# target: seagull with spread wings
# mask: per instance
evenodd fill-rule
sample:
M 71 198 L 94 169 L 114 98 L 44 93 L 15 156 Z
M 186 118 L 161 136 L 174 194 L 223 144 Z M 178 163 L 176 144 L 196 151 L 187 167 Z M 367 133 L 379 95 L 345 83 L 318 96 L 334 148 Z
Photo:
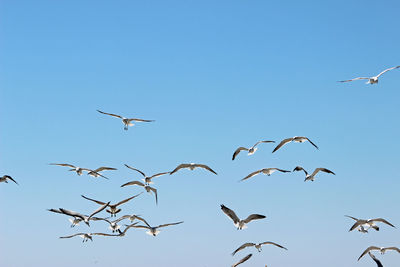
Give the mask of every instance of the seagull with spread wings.
M 235 267 L 243 263 L 249 259 L 250 259 L 251 256 L 252 258 L 252 254 L 249 254 L 236 263 L 231 266 L 234 267 Z
M 263 174 L 270 176 L 273 173 L 277 171 L 285 173 L 290 172 L 292 171 L 290 171 L 277 168 L 266 168 L 264 169 L 258 170 L 254 172 L 251 173 L 239 181 L 243 181 L 255 176 L 262 173 Z
M 71 223 L 70 227 L 72 228 L 73 227 L 78 226 L 81 221 L 82 221 L 81 217 L 71 216 L 74 218 L 69 218 L 69 220 Z M 62 214 L 66 215 L 65 213 L 58 209 L 48 209 L 48 211 L 60 214 Z M 90 220 L 98 221 L 99 220 L 104 220 L 103 218 L 93 217 L 91 217 Z M 85 215 L 83 216 L 90 217 L 86 215 Z
M 116 217 L 116 214 L 120 212 L 122 210 L 117 208 L 118 206 L 123 204 L 135 198 L 141 194 L 143 193 L 140 193 L 131 197 L 121 201 L 115 204 L 109 204 L 108 207 L 110 208 L 105 211 L 111 214 L 111 217 Z M 81 195 L 82 197 L 86 199 L 94 202 L 100 205 L 104 205 L 104 202 L 103 202 L 89 198 L 83 195 Z
M 234 160 L 241 151 L 247 151 L 248 153 L 248 155 L 250 155 L 254 154 L 257 150 L 258 148 L 256 146 L 261 143 L 275 143 L 275 141 L 270 141 L 266 140 L 264 141 L 259 141 L 251 147 L 250 148 L 242 147 L 237 148 L 234 153 L 232 157 L 232 160 Z
M 60 211 L 64 214 L 73 217 L 74 219 L 78 218 L 85 222 L 88 226 L 90 226 L 89 221 L 92 220 L 96 220 L 98 219 L 93 217 L 93 216 L 98 213 L 105 209 L 110 203 L 110 202 L 106 203 L 102 203 L 104 204 L 96 210 L 91 214 L 89 216 L 76 212 L 68 210 L 61 208 L 59 208 L 59 212 Z M 48 211 L 57 212 L 52 209 Z
M 306 137 L 296 136 L 295 137 L 287 138 L 283 140 L 276 146 L 272 152 L 273 153 L 275 152 L 283 146 L 291 142 L 302 143 L 307 141 L 311 143 L 317 150 L 318 148 L 317 144 L 316 146 L 309 138 Z
M 83 171 L 87 169 L 72 165 L 73 164 L 63 163 L 51 163 L 48 165 L 55 165 L 60 166 L 72 168 L 68 170 L 70 171 L 75 171 L 79 176 L 82 175 Z
M 109 228 L 113 233 L 118 231 L 119 230 L 121 226 L 117 224 L 121 221 L 125 219 L 128 219 L 132 216 L 128 215 L 125 215 L 115 220 L 111 221 L 107 219 L 102 219 L 102 220 L 107 222 L 108 224 L 109 222 Z
M 12 181 L 18 185 L 19 185 L 11 176 L 7 175 L 2 175 L 4 176 L 0 177 L 0 184 L 1 182 L 8 183 L 8 180 Z
M 120 186 L 123 187 L 133 185 L 137 185 L 143 187 L 146 191 L 147 192 L 151 194 L 152 191 L 155 195 L 156 206 L 158 204 L 158 200 L 157 189 L 154 188 L 150 186 L 139 181 L 132 181 L 127 183 L 126 183 Z
M 92 236 L 96 235 L 107 236 L 119 236 L 118 234 L 114 234 L 96 233 L 78 233 L 68 236 L 58 237 L 62 239 L 71 238 L 77 236 L 79 236 L 84 239 L 83 240 L 82 242 L 86 242 L 90 239 L 92 241 L 93 241 Z
M 266 218 L 266 216 L 258 214 L 253 214 L 249 215 L 246 219 L 242 220 L 240 220 L 233 210 L 230 209 L 223 205 L 221 205 L 221 210 L 231 219 L 238 230 L 244 229 L 248 228 L 246 224 L 254 220 L 262 219 Z
M 132 123 L 132 121 L 137 122 L 154 122 L 154 120 L 147 120 L 135 118 L 126 118 L 122 116 L 114 114 L 103 112 L 99 110 L 96 110 L 100 113 L 111 116 L 116 117 L 122 119 L 122 121 L 124 125 L 124 130 L 128 130 L 128 127 L 134 125 L 134 123 Z
M 217 175 L 217 173 L 208 166 L 203 164 L 199 164 L 191 163 L 187 164 L 185 163 L 177 166 L 174 170 L 170 172 L 170 176 L 171 175 L 180 170 L 180 169 L 187 168 L 191 170 L 194 170 L 196 168 L 202 168 L 207 170 Z
M 344 216 L 352 219 L 356 221 L 349 230 L 349 232 L 354 230 L 355 229 L 359 228 L 358 231 L 365 233 L 367 233 L 369 228 L 372 228 L 376 230 L 377 231 L 379 231 L 380 228 L 376 225 L 376 222 L 381 222 L 386 224 L 394 228 L 396 228 L 395 226 L 386 220 L 382 218 L 368 219 L 360 219 L 350 216 L 346 215 Z
M 157 229 L 169 226 L 176 225 L 183 223 L 183 221 L 178 222 L 174 223 L 170 223 L 159 225 L 154 227 L 150 226 L 146 220 L 142 218 L 137 218 L 142 221 L 147 225 L 136 225 L 132 227 L 136 228 L 140 228 L 149 230 L 146 233 L 146 234 L 154 236 L 156 236 L 161 232 Z
M 103 167 L 100 167 L 94 170 L 83 168 L 83 170 L 88 171 L 87 175 L 89 175 L 95 178 L 100 177 L 107 179 L 110 179 L 106 177 L 99 173 L 102 171 L 109 170 L 118 170 L 115 168 L 107 167 L 101 166 Z
M 365 83 L 368 84 L 377 84 L 379 80 L 378 80 L 380 76 L 389 71 L 392 70 L 399 68 L 400 68 L 400 66 L 396 66 L 394 67 L 393 67 L 386 69 L 377 75 L 372 77 L 358 77 L 353 79 L 340 81 L 338 82 L 347 82 L 359 80 L 369 80 Z
M 303 167 L 299 166 L 298 166 L 294 168 L 293 172 L 296 171 L 304 171 L 304 172 L 306 176 L 304 181 L 309 181 L 307 180 L 314 181 L 315 177 L 318 172 L 323 172 L 331 174 L 336 175 L 334 172 L 328 169 L 324 168 L 316 168 L 312 174 L 310 176 L 308 173 Z
M 400 253 L 400 249 L 396 247 L 383 247 L 371 246 L 369 247 L 362 253 L 358 259 L 358 261 L 366 254 L 371 251 L 374 250 L 378 250 L 383 255 L 388 250 L 393 250 L 398 252 L 399 253 Z
M 155 174 L 151 176 L 147 176 L 146 174 L 141 171 L 126 164 L 125 165 L 126 167 L 132 170 L 139 172 L 144 178 L 145 179 L 142 179 L 145 183 L 147 185 L 153 184 L 152 180 L 153 178 L 161 176 L 170 173 L 168 172 L 164 172 Z
M 233 256 L 238 252 L 243 249 L 247 248 L 248 247 L 255 247 L 260 253 L 262 250 L 262 246 L 268 244 L 276 246 L 283 249 L 287 250 L 288 249 L 278 244 L 273 242 L 267 241 L 268 242 L 257 243 L 259 244 L 253 243 L 246 243 L 242 245 L 233 252 L 232 255 Z
M 377 267 L 383 267 L 382 263 L 370 252 L 368 252 L 369 256 L 371 257 L 374 262 L 375 260 L 375 262 L 377 265 Z

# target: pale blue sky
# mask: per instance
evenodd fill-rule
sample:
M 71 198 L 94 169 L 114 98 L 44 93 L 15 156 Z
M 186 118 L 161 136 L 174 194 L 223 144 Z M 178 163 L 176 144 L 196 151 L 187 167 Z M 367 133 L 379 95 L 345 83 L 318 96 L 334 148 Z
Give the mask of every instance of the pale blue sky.
M 0 266 L 145 266 L 198 267 L 229 266 L 250 252 L 254 255 L 244 266 L 299 267 L 320 266 L 329 267 L 376 266 L 368 257 L 357 262 L 358 257 L 368 245 L 399 246 L 400 231 L 382 225 L 381 231 L 363 235 L 357 232 L 347 232 L 352 223 L 344 214 L 363 218 L 384 217 L 400 228 L 399 201 L 399 152 L 400 70 L 394 70 L 384 75 L 378 85 L 365 85 L 364 80 L 340 85 L 337 80 L 376 74 L 382 70 L 400 64 L 399 1 L 301 1 L 36 1 L 4 1 L 0 2 L 0 150 L 1 173 L 13 176 L 20 184 L 0 184 L 1 213 L 0 230 Z M 199 170 L 159 178 L 155 185 L 159 191 L 159 205 L 155 207 L 153 196 L 145 194 L 124 205 L 121 214 L 138 213 L 154 225 L 183 220 L 184 224 L 164 229 L 156 239 L 139 230 L 130 231 L 125 238 L 94 237 L 94 243 L 82 244 L 80 239 L 58 240 L 59 236 L 85 231 L 106 231 L 107 224 L 93 223 L 90 229 L 85 224 L 70 230 L 66 216 L 48 213 L 47 208 L 65 208 L 88 213 L 98 206 L 81 198 L 81 194 L 101 200 L 119 201 L 141 191 L 137 187 L 118 187 L 127 181 L 142 178 L 122 165 L 127 163 L 149 174 L 171 170 L 183 162 L 205 163 L 218 172 L 218 176 Z M 263 143 L 252 157 L 241 155 L 232 163 L 231 155 L 237 146 L 249 146 L 262 139 L 280 140 L 295 135 L 306 135 L 321 148 L 317 151 L 309 144 L 291 144 L 271 155 L 273 145 Z M 336 172 L 337 176 L 321 175 L 315 182 L 304 183 L 304 174 L 298 173 L 257 176 L 243 183 L 236 182 L 252 171 L 268 167 L 292 169 L 297 165 L 310 169 L 326 167 Z M 50 162 L 66 162 L 85 167 L 112 166 L 119 170 L 107 173 L 110 181 L 77 176 L 61 167 L 49 166 Z M 250 223 L 248 230 L 238 231 L 220 209 L 223 203 L 243 217 L 251 213 L 265 214 L 267 219 Z M 266 246 L 261 254 L 250 248 L 233 257 L 229 254 L 244 242 L 259 242 L 269 240 L 287 246 L 288 251 Z M 120 120 L 96 113 L 96 109 L 132 117 L 157 120 L 150 124 L 140 124 L 125 131 Z M 398 266 L 399 256 L 390 252 L 380 257 L 385 267 Z

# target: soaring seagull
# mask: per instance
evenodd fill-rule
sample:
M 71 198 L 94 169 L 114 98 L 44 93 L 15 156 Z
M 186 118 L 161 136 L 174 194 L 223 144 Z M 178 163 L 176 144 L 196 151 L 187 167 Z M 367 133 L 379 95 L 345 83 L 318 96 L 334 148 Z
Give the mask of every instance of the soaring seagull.
M 248 247 L 254 246 L 258 251 L 259 252 L 263 251 L 262 250 L 262 245 L 266 245 L 268 244 L 276 246 L 283 249 L 287 250 L 288 249 L 278 244 L 273 242 L 267 241 L 268 242 L 257 243 L 259 244 L 253 243 L 246 243 L 242 245 L 233 252 L 232 255 L 233 256 L 239 251 Z
M 131 197 L 121 201 L 115 204 L 109 204 L 109 209 L 108 209 L 105 211 L 111 214 L 111 217 L 115 217 L 117 216 L 115 215 L 121 211 L 121 209 L 117 209 L 118 206 L 125 203 L 138 196 L 143 193 L 140 193 Z M 86 197 L 83 195 L 81 195 L 82 197 L 86 199 L 94 202 L 100 205 L 104 205 L 104 202 L 103 202 Z
M 132 170 L 139 172 L 144 178 L 145 179 L 141 179 L 145 182 L 146 185 L 153 184 L 152 179 L 156 177 L 164 175 L 170 173 L 168 172 L 164 172 L 155 174 L 151 176 L 146 176 L 146 174 L 141 171 L 126 164 L 125 165 L 126 167 Z
M 240 220 L 233 210 L 230 209 L 223 205 L 221 205 L 221 210 L 231 219 L 238 230 L 245 229 L 248 227 L 245 225 L 253 220 L 263 219 L 267 217 L 266 216 L 258 214 L 253 214 L 249 215 L 246 219 L 242 220 Z
M 318 148 L 317 144 L 316 146 L 309 138 L 306 137 L 296 136 L 295 137 L 287 138 L 283 140 L 276 146 L 272 152 L 273 153 L 288 143 L 293 142 L 302 143 L 307 141 L 311 143 L 317 150 Z
M 383 267 L 382 263 L 370 252 L 368 252 L 369 256 L 371 257 L 374 262 L 375 260 L 375 262 L 377 265 L 377 267 Z
M 105 221 L 109 223 L 109 228 L 113 233 L 118 231 L 119 230 L 121 226 L 117 224 L 121 221 L 125 219 L 128 219 L 132 216 L 128 215 L 125 215 L 115 220 L 111 221 L 107 219 L 102 219 Z
M 158 204 L 158 200 L 157 189 L 154 188 L 150 186 L 139 181 L 132 181 L 127 183 L 126 183 L 120 186 L 123 187 L 133 185 L 137 185 L 143 187 L 146 191 L 147 192 L 151 194 L 152 191 L 155 195 L 156 206 Z
M 7 175 L 2 175 L 4 176 L 0 177 L 0 184 L 1 182 L 8 183 L 8 180 L 12 181 L 18 185 L 19 185 L 11 176 Z
M 231 266 L 234 267 L 235 267 L 243 263 L 249 259 L 250 259 L 251 256 L 252 258 L 252 254 L 249 254 L 236 263 Z
M 372 250 L 376 250 L 380 251 L 380 252 L 382 255 L 385 254 L 386 250 L 394 250 L 398 252 L 399 253 L 400 253 L 400 249 L 396 247 L 381 247 L 371 246 L 369 247 L 362 253 L 358 259 L 358 261 L 366 254 Z
M 259 141 L 251 147 L 250 148 L 242 147 L 237 148 L 234 153 L 232 157 L 232 160 L 234 160 L 238 154 L 242 151 L 247 151 L 248 153 L 248 155 L 250 155 L 254 154 L 257 150 L 256 146 L 261 143 L 275 143 L 275 141 L 270 141 L 266 140 L 264 141 Z
M 111 116 L 116 117 L 122 119 L 122 121 L 124 125 L 124 130 L 128 130 L 128 127 L 134 125 L 134 123 L 132 123 L 132 121 L 137 122 L 154 122 L 154 120 L 147 120 L 135 118 L 126 118 L 122 116 L 114 114 L 103 112 L 99 110 L 96 110 L 100 113 Z
M 392 227 L 396 228 L 395 226 L 386 220 L 382 218 L 368 219 L 360 219 L 350 216 L 346 215 L 344 216 L 352 219 L 356 221 L 353 225 L 349 230 L 349 232 L 360 227 L 359 231 L 365 233 L 367 233 L 369 228 L 372 228 L 376 230 L 377 231 L 379 231 L 380 228 L 374 223 L 377 222 L 381 222 L 386 224 Z
M 149 230 L 146 233 L 146 234 L 154 236 L 156 236 L 161 232 L 157 229 L 169 226 L 176 225 L 183 223 L 183 221 L 178 222 L 174 223 L 169 223 L 160 225 L 153 227 L 148 224 L 147 221 L 141 218 L 140 220 L 141 220 L 147 225 L 136 225 L 132 227 L 145 229 Z
M 203 164 L 197 164 L 193 163 L 185 164 L 185 163 L 177 166 L 174 170 L 170 172 L 170 175 L 174 174 L 176 172 L 181 169 L 186 168 L 191 169 L 189 170 L 194 170 L 196 168 L 202 168 L 207 170 L 217 175 L 217 173 L 208 166 Z
M 106 203 L 105 203 L 91 214 L 89 216 L 81 214 L 77 212 L 72 211 L 61 208 L 59 208 L 59 212 L 60 211 L 64 214 L 75 218 L 79 218 L 83 221 L 89 226 L 90 226 L 89 221 L 92 220 L 96 220 L 92 217 L 96 214 L 100 212 L 106 208 L 109 204 L 110 202 Z M 51 209 L 50 211 L 52 211 Z
M 79 236 L 84 239 L 83 240 L 82 242 L 86 242 L 90 239 L 92 241 L 93 241 L 92 237 L 93 235 L 110 236 L 120 236 L 116 234 L 112 235 L 113 234 L 98 233 L 77 233 L 69 236 L 58 237 L 62 239 L 69 238 L 71 238 L 77 236 Z
M 395 69 L 400 68 L 400 66 L 396 66 L 394 67 L 393 67 L 386 69 L 377 75 L 372 77 L 358 77 L 353 79 L 340 81 L 338 82 L 348 82 L 358 80 L 368 80 L 366 84 L 374 84 L 378 83 L 378 78 L 385 73 L 391 70 Z
M 308 173 L 303 167 L 299 166 L 296 166 L 293 171 L 305 171 L 303 172 L 307 175 L 306 176 L 304 181 L 309 181 L 307 180 L 314 181 L 316 174 L 321 171 L 322 172 L 323 172 L 335 175 L 336 174 L 332 171 L 328 169 L 324 168 L 316 168 L 312 174 L 310 176 Z
M 68 167 L 70 168 L 69 171 L 75 171 L 79 176 L 82 175 L 83 171 L 87 169 L 72 165 L 73 164 L 63 163 L 51 163 L 48 165 L 54 165 Z
M 267 168 L 259 170 L 251 173 L 239 181 L 243 181 L 248 179 L 261 173 L 262 173 L 269 176 L 273 173 L 277 171 L 285 173 L 290 172 L 290 171 L 277 168 Z
M 73 218 L 69 218 L 69 220 L 71 223 L 70 227 L 72 228 L 73 227 L 78 226 L 81 221 L 82 221 L 81 217 L 79 217 L 73 216 Z M 48 211 L 60 214 L 62 214 L 66 215 L 65 213 L 58 209 L 48 209 Z M 104 220 L 103 218 L 93 217 L 91 217 L 90 220 Z M 82 215 L 88 217 L 90 216 L 84 215 Z

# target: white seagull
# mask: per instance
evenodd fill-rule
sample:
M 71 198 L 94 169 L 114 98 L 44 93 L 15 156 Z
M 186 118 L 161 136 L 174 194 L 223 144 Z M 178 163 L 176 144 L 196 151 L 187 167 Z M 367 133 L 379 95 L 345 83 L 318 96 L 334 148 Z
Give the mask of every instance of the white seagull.
M 316 146 L 309 138 L 306 137 L 296 136 L 295 137 L 287 138 L 283 140 L 276 146 L 272 152 L 273 153 L 288 143 L 293 142 L 302 143 L 307 141 L 311 143 L 317 150 L 318 148 L 317 144 Z
M 379 80 L 378 79 L 380 76 L 389 71 L 395 69 L 400 68 L 400 66 L 397 66 L 393 67 L 386 69 L 377 75 L 372 77 L 358 77 L 353 79 L 340 81 L 338 82 L 348 82 L 358 80 L 369 80 L 365 83 L 368 84 L 377 84 Z
M 201 164 L 190 163 L 188 164 L 184 163 L 177 166 L 174 170 L 170 172 L 170 175 L 174 174 L 176 172 L 181 169 L 186 168 L 191 169 L 189 170 L 194 170 L 196 168 L 202 168 L 207 170 L 217 175 L 217 173 L 209 167 L 207 165 Z
M 250 259 L 251 256 L 252 258 L 252 254 L 249 254 L 236 263 L 231 266 L 234 267 L 235 267 L 243 263 L 249 259 Z
M 169 223 L 160 225 L 153 227 L 148 224 L 147 221 L 141 218 L 141 220 L 147 225 L 136 225 L 132 227 L 137 228 L 141 228 L 149 230 L 146 233 L 146 234 L 154 236 L 156 236 L 161 232 L 157 229 L 165 227 L 180 224 L 184 222 L 182 221 L 174 223 Z
M 128 127 L 133 125 L 135 124 L 131 122 L 133 121 L 138 122 L 154 122 L 154 120 L 147 120 L 135 118 L 126 118 L 119 115 L 103 112 L 99 110 L 96 110 L 100 113 L 111 116 L 116 117 L 122 119 L 122 121 L 124 125 L 124 130 L 128 130 Z
M 62 239 L 69 238 L 71 238 L 77 236 L 79 236 L 84 239 L 83 240 L 82 242 L 86 242 L 90 239 L 92 241 L 93 241 L 92 237 L 93 235 L 110 236 L 120 236 L 115 234 L 114 235 L 110 234 L 100 233 L 77 233 L 69 236 L 58 237 Z
M 303 167 L 299 166 L 296 166 L 293 171 L 305 171 L 303 172 L 307 175 L 306 176 L 304 181 L 309 181 L 307 180 L 314 181 L 316 174 L 321 171 L 327 173 L 335 175 L 335 173 L 328 169 L 324 168 L 316 168 L 312 174 L 310 176 L 308 173 Z
M 54 165 L 67 167 L 72 168 L 68 170 L 71 171 L 75 171 L 79 176 L 82 175 L 83 171 L 87 169 L 72 165 L 73 164 L 61 163 L 51 163 L 48 165 Z
M 90 226 L 89 221 L 92 220 L 97 220 L 93 218 L 94 215 L 100 212 L 106 208 L 109 204 L 110 202 L 107 203 L 105 203 L 91 214 L 89 216 L 81 214 L 77 212 L 72 211 L 61 208 L 59 208 L 59 211 L 66 215 L 71 216 L 75 218 L 80 218 L 82 222 L 83 221 L 89 226 Z M 55 211 L 51 210 L 49 211 L 53 211 L 53 212 Z
M 8 183 L 8 180 L 12 181 L 18 185 L 19 185 L 11 176 L 7 175 L 2 175 L 4 176 L 0 177 L 0 184 L 1 182 Z
M 246 219 L 242 220 L 240 220 L 233 210 L 230 209 L 223 205 L 221 205 L 221 210 L 231 219 L 238 230 L 245 229 L 248 227 L 245 225 L 253 220 L 263 219 L 267 217 L 266 216 L 258 214 L 253 214 L 249 215 Z
M 256 146 L 261 143 L 275 143 L 275 141 L 270 141 L 264 140 L 266 141 L 259 141 L 251 147 L 250 148 L 242 147 L 237 148 L 234 153 L 232 157 L 232 160 L 234 160 L 238 154 L 242 151 L 248 151 L 248 155 L 250 155 L 254 154 L 257 150 L 258 148 Z
M 270 244 L 286 250 L 288 249 L 278 244 L 273 242 L 267 241 L 268 242 L 263 242 L 258 244 L 254 243 L 246 243 L 242 245 L 233 252 L 232 255 L 233 256 L 239 251 L 247 247 L 249 247 L 254 246 L 260 253 L 262 250 L 262 245 L 265 245 Z
M 273 173 L 277 171 L 285 173 L 290 172 L 290 171 L 277 168 L 267 168 L 259 170 L 251 173 L 239 181 L 243 181 L 248 179 L 261 173 L 262 173 L 269 176 Z
M 155 174 L 151 176 L 146 176 L 146 174 L 141 171 L 126 164 L 125 165 L 126 167 L 132 170 L 139 172 L 144 178 L 145 179 L 141 179 L 147 184 L 145 185 L 153 184 L 152 179 L 156 177 L 164 175 L 170 173 L 168 172 L 164 172 Z
M 377 222 L 381 222 L 386 224 L 392 227 L 396 228 L 395 226 L 386 220 L 382 218 L 368 219 L 360 219 L 350 216 L 346 215 L 344 216 L 352 219 L 356 221 L 353 225 L 349 230 L 349 232 L 359 227 L 361 227 L 357 230 L 364 233 L 367 233 L 369 228 L 372 228 L 376 230 L 377 231 L 379 231 L 380 228 L 374 223 Z
M 121 221 L 125 219 L 128 219 L 132 216 L 128 215 L 125 215 L 115 220 L 111 221 L 107 219 L 102 219 L 105 221 L 109 223 L 109 228 L 113 233 L 118 231 L 119 230 L 121 226 L 117 224 Z
M 118 206 L 127 202 L 135 198 L 141 194 L 143 193 L 140 193 L 131 197 L 121 201 L 115 204 L 109 204 L 108 207 L 110 208 L 105 211 L 111 214 L 111 217 L 116 217 L 116 214 L 120 212 L 121 210 L 122 209 L 117 209 Z M 100 201 L 89 198 L 83 195 L 81 195 L 82 197 L 86 199 L 94 202 L 100 205 L 104 205 L 105 203 Z
M 146 191 L 147 192 L 151 194 L 152 191 L 155 195 L 156 204 L 158 204 L 158 200 L 157 189 L 154 188 L 150 186 L 139 181 L 133 181 L 126 183 L 120 186 L 123 187 L 131 185 L 137 185 L 143 187 Z
M 381 247 L 371 246 L 369 247 L 362 253 L 358 259 L 358 261 L 366 254 L 372 250 L 376 250 L 380 251 L 380 252 L 382 255 L 385 254 L 386 250 L 394 250 L 398 252 L 399 253 L 400 253 L 400 249 L 396 247 Z
M 73 217 L 68 219 L 71 223 L 70 228 L 71 226 L 71 228 L 79 225 L 79 223 L 83 220 L 79 217 Z M 52 212 L 67 215 L 58 209 L 48 209 L 48 211 Z M 103 218 L 93 217 L 91 217 L 91 220 L 104 220 Z

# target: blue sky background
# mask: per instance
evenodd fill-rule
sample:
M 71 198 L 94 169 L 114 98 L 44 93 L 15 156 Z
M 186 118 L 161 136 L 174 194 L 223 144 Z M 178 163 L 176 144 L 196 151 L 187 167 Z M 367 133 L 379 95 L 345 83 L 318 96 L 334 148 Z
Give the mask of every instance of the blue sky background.
M 360 76 L 371 76 L 400 63 L 399 1 L 282 1 L 0 1 L 0 150 L 1 173 L 13 176 L 20 184 L 0 184 L 1 211 L 0 230 L 0 266 L 191 266 L 196 267 L 229 266 L 250 252 L 254 255 L 244 266 L 350 266 L 377 266 L 367 257 L 357 262 L 358 257 L 367 246 L 399 246 L 400 230 L 384 226 L 365 235 L 348 231 L 353 222 L 345 214 L 362 218 L 383 217 L 400 227 L 399 202 L 399 127 L 400 71 L 387 72 L 377 85 L 365 85 L 363 81 L 341 84 L 335 81 Z M 153 196 L 145 194 L 123 205 L 121 214 L 141 214 L 153 225 L 184 220 L 184 224 L 164 229 L 156 238 L 146 235 L 142 229 L 130 231 L 125 238 L 94 237 L 94 242 L 82 244 L 80 238 L 59 241 L 59 236 L 88 231 L 107 231 L 107 225 L 101 222 L 70 228 L 66 216 L 48 213 L 47 208 L 65 208 L 88 213 L 97 208 L 95 204 L 80 198 L 81 193 L 99 200 L 117 202 L 141 191 L 134 187 L 119 188 L 121 184 L 141 177 L 123 166 L 125 162 L 149 174 L 171 170 L 181 162 L 203 162 L 218 172 L 218 177 L 201 170 L 190 172 L 186 170 L 155 180 L 159 193 L 159 205 L 155 206 Z M 252 171 L 268 167 L 293 169 L 298 164 L 309 170 L 319 167 L 326 167 L 336 172 L 336 176 L 322 174 L 315 182 L 304 183 L 303 173 L 275 174 L 271 176 L 257 176 L 243 183 L 236 182 Z M 306 135 L 320 147 L 318 151 L 309 144 L 290 144 L 272 155 L 273 144 L 262 144 L 251 158 L 241 153 L 233 163 L 231 155 L 238 146 L 249 146 L 262 139 L 279 140 L 296 135 Z M 66 162 L 89 168 L 107 165 L 119 169 L 108 174 L 110 181 L 72 174 L 62 167 L 48 166 L 52 162 Z M 265 214 L 267 219 L 250 223 L 247 230 L 237 231 L 230 220 L 219 210 L 220 203 L 234 209 L 241 218 L 253 213 Z M 261 254 L 251 248 L 232 257 L 230 253 L 245 242 L 260 242 L 269 240 L 287 246 L 288 251 L 266 246 Z M 140 124 L 125 131 L 120 120 L 97 113 L 96 109 L 131 117 L 157 120 L 150 124 Z M 397 266 L 400 259 L 393 251 L 379 257 L 385 267 Z

